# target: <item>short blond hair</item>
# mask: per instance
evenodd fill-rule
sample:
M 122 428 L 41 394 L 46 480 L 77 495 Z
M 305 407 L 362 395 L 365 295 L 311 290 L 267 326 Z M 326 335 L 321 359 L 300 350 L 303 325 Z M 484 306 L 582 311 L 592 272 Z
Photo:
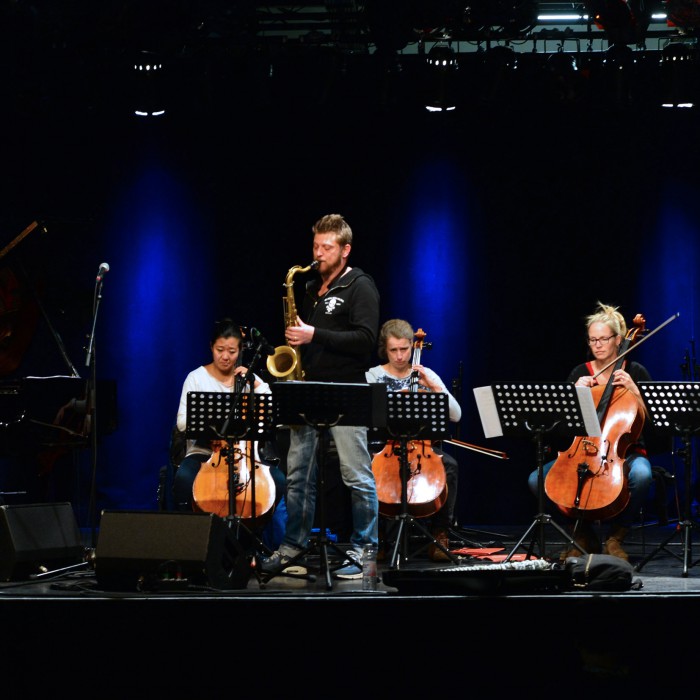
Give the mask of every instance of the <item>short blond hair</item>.
M 611 306 L 598 301 L 597 304 L 597 311 L 586 317 L 586 328 L 588 329 L 593 323 L 601 323 L 606 325 L 617 335 L 625 336 L 627 332 L 627 328 L 625 320 L 622 314 L 618 311 L 618 307 Z
M 351 228 L 342 215 L 338 214 L 329 214 L 322 217 L 313 225 L 312 229 L 313 235 L 324 233 L 331 233 L 335 234 L 336 241 L 341 247 L 348 244 L 352 245 L 353 236 Z

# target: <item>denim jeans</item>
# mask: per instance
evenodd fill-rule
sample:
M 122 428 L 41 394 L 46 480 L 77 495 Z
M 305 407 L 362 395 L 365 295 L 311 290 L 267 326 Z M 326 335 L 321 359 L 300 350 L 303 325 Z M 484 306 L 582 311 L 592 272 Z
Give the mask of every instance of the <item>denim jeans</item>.
M 203 462 L 208 461 L 208 456 L 201 454 L 193 454 L 184 458 L 177 469 L 173 482 L 173 498 L 175 510 L 189 512 L 193 512 L 193 486 L 194 482 Z
M 607 522 L 612 529 L 616 526 L 627 527 L 633 524 L 645 502 L 653 479 L 650 461 L 647 457 L 639 453 L 632 453 L 625 459 L 629 468 L 628 477 L 628 486 L 630 497 L 628 504 L 618 515 Z M 538 471 L 534 470 L 528 477 L 528 485 L 533 495 L 538 496 Z M 552 515 L 558 511 L 558 507 L 545 494 L 545 506 Z M 552 460 L 543 466 L 543 475 L 544 479 L 556 460 Z
M 341 476 L 345 485 L 350 489 L 353 529 L 350 539 L 353 548 L 360 549 L 366 544 L 378 544 L 378 502 L 370 455 L 367 445 L 367 427 L 335 426 L 328 429 L 337 449 Z M 290 429 L 290 445 L 287 458 L 287 488 L 286 499 L 288 519 L 286 532 L 282 544 L 297 548 L 305 548 L 314 522 L 316 507 L 318 469 L 317 450 L 319 435 L 316 429 L 310 426 L 301 426 Z

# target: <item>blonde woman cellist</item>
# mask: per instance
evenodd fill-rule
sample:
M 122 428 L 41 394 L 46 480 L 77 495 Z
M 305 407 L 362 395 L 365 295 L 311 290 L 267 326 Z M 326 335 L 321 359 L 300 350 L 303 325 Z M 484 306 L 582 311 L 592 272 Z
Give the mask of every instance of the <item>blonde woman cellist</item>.
M 589 359 L 572 370 L 567 379 L 577 386 L 600 387 L 612 382 L 614 388 L 625 389 L 638 404 L 639 412 L 644 412 L 643 401 L 636 382 L 652 381 L 649 373 L 643 365 L 626 357 L 620 360 L 622 366 L 618 369 L 616 359 L 620 353 L 620 347 L 627 333 L 627 327 L 623 316 L 615 307 L 598 302 L 596 311 L 586 318 L 586 341 L 589 352 Z M 623 509 L 608 519 L 605 523 L 608 534 L 602 546 L 591 521 L 584 519 L 576 519 L 572 525 L 572 534 L 577 545 L 587 553 L 605 553 L 628 560 L 628 556 L 622 546 L 627 532 L 645 501 L 652 481 L 651 465 L 646 453 L 643 437 L 640 433 L 637 439 L 625 449 L 624 463 L 627 471 L 626 489 L 629 493 L 629 499 Z M 529 476 L 528 485 L 534 495 L 538 495 L 538 473 L 535 469 Z M 552 460 L 543 466 L 546 492 L 548 477 L 557 460 Z M 561 558 L 581 555 L 581 549 L 573 548 L 562 553 Z M 557 504 L 552 502 L 547 494 L 547 505 L 558 508 Z

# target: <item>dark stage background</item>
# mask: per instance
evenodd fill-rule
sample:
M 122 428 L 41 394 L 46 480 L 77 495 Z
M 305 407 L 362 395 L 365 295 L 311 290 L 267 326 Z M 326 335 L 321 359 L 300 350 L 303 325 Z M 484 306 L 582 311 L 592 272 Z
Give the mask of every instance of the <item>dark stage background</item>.
M 51 325 L 81 376 L 87 378 L 86 350 L 93 323 L 95 278 L 100 262 L 109 263 L 94 333 L 96 378 L 116 387 L 116 416 L 110 403 L 97 413 L 98 441 L 62 455 L 40 474 L 30 445 L 9 445 L 0 490 L 29 492 L 5 500 L 72 500 L 82 524 L 87 525 L 91 492 L 99 509 L 155 509 L 159 469 L 167 462 L 169 439 L 185 374 L 209 359 L 208 336 L 213 321 L 224 314 L 260 329 L 274 345 L 283 341 L 283 282 L 289 267 L 311 263 L 311 224 L 324 213 L 345 214 L 356 235 L 350 262 L 374 275 L 381 293 L 381 318 L 402 317 L 426 331 L 433 348 L 422 357 L 457 393 L 464 411 L 455 438 L 508 453 L 509 460 L 498 460 L 470 450 L 451 448 L 460 463 L 460 523 L 528 523 L 537 508 L 525 485 L 536 458 L 534 442 L 523 437 L 484 438 L 472 388 L 509 380 L 558 381 L 586 356 L 584 320 L 599 300 L 619 306 L 628 321 L 642 312 L 651 331 L 675 313 L 681 315 L 632 355 L 658 380 L 694 379 L 698 249 L 697 114 L 664 114 L 648 106 L 555 101 L 535 92 L 489 103 L 476 90 L 453 115 L 427 114 L 412 105 L 377 101 L 376 77 L 362 73 L 354 81 L 322 81 L 318 65 L 296 73 L 292 60 L 272 84 L 190 71 L 178 78 L 167 115 L 148 121 L 136 120 L 125 106 L 126 84 L 105 85 L 105 74 L 66 81 L 60 70 L 39 88 L 15 73 L 3 130 L 1 245 L 9 245 L 34 220 L 43 222 L 0 260 L 5 267 L 5 318 L 8 323 L 31 317 L 33 289 L 42 303 L 23 344 L 15 334 L 4 338 L 5 382 L 21 377 L 69 374 Z M 678 469 L 665 439 L 652 461 Z

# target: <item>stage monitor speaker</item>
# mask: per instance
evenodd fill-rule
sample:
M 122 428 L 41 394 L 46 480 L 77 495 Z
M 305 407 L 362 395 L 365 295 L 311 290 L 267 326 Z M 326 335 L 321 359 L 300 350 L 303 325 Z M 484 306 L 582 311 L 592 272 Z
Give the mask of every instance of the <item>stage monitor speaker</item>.
M 95 569 L 98 585 L 107 590 L 185 590 L 192 587 L 206 587 L 218 589 L 245 589 L 251 574 L 251 559 L 224 519 L 214 514 L 158 511 L 102 511 L 95 557 Z
M 28 579 L 34 575 L 85 562 L 85 549 L 82 544 L 78 526 L 71 504 L 64 503 L 6 505 L 0 506 L 0 581 L 19 581 Z

